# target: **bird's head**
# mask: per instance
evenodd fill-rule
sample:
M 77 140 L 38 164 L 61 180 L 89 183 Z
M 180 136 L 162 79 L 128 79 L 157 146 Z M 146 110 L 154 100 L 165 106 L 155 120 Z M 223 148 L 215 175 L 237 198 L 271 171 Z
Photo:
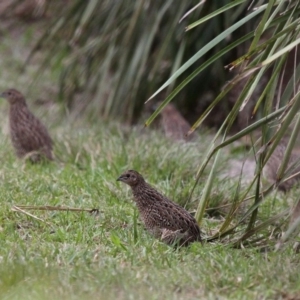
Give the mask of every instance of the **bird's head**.
M 20 92 L 15 89 L 8 89 L 0 95 L 0 97 L 7 99 L 10 104 L 19 103 L 25 103 L 25 101 L 24 97 Z
M 127 184 L 132 187 L 144 182 L 144 179 L 141 174 L 140 175 L 137 171 L 131 170 L 127 170 L 129 171 L 125 171 L 117 180 L 117 181 L 121 181 Z

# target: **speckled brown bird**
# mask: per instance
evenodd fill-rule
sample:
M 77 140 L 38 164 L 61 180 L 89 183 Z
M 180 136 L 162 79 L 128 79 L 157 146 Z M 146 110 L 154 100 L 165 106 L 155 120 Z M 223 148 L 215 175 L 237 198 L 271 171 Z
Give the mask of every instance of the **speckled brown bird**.
M 275 149 L 265 166 L 263 171 L 265 176 L 268 180 L 272 182 L 276 182 L 277 178 L 277 173 L 282 161 L 287 147 L 288 139 L 284 138 Z M 300 172 L 300 166 L 293 168 L 292 165 L 296 163 L 296 161 L 300 159 L 300 154 L 299 149 L 293 148 L 288 165 L 286 170 L 292 166 L 292 173 L 288 175 L 288 177 L 295 173 Z M 286 192 L 299 182 L 300 178 L 300 173 L 299 175 L 279 184 L 278 189 L 284 192 Z
M 169 245 L 182 246 L 186 246 L 195 241 L 201 241 L 201 233 L 196 221 L 192 215 L 183 208 L 161 194 L 148 184 L 138 172 L 133 170 L 128 170 L 121 175 L 117 180 L 128 184 L 132 189 L 134 200 L 140 213 L 140 217 L 147 230 L 157 238 Z
M 23 0 L 16 6 L 14 10 L 14 14 L 18 17 L 25 20 L 33 20 L 41 18 L 45 16 L 47 5 L 46 0 Z
M 161 115 L 162 118 L 161 121 L 166 137 L 167 137 L 175 141 L 191 141 L 195 139 L 197 135 L 195 132 L 188 136 L 186 136 L 186 135 L 191 127 L 190 125 L 176 108 L 173 104 L 170 103 L 162 110 Z
M 9 123 L 11 140 L 17 156 L 21 158 L 29 156 L 32 162 L 37 162 L 45 158 L 49 160 L 53 160 L 52 150 L 53 146 L 52 140 L 46 128 L 37 117 L 32 114 L 28 108 L 24 96 L 20 92 L 14 89 L 9 89 L 0 95 L 9 101 Z

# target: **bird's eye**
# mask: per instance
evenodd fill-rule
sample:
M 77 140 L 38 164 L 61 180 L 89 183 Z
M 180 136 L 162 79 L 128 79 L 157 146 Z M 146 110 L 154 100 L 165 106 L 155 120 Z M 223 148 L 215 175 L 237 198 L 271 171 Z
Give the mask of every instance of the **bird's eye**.
M 126 177 L 129 178 L 130 178 L 130 174 L 127 174 Z
M 11 95 L 13 93 L 9 92 L 8 91 L 8 95 Z

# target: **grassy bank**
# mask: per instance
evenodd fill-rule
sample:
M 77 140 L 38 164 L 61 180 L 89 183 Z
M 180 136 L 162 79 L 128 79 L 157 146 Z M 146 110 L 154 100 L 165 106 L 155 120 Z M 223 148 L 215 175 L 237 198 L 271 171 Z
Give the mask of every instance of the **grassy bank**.
M 1 91 L 9 87 L 18 87 L 28 98 L 30 107 L 46 123 L 55 142 L 56 162 L 46 165 L 31 165 L 16 159 L 9 141 L 7 126 L 7 102 L 0 100 L 0 180 L 0 239 L 0 299 L 201 299 L 296 299 L 300 298 L 299 257 L 289 245 L 280 252 L 270 251 L 266 253 L 254 248 L 234 249 L 225 242 L 194 244 L 189 248 L 176 251 L 154 239 L 146 233 L 139 221 L 128 187 L 116 182 L 117 177 L 126 169 L 135 169 L 142 173 L 146 179 L 160 191 L 193 212 L 197 206 L 209 169 L 204 174 L 191 200 L 187 202 L 194 180 L 195 173 L 211 139 L 210 135 L 201 131 L 200 141 L 189 145 L 175 144 L 167 140 L 159 133 L 146 129 L 125 127 L 117 123 L 105 123 L 100 120 L 92 124 L 83 118 L 60 118 L 61 109 L 50 101 L 56 94 L 55 86 L 56 74 L 44 74 L 40 83 L 30 86 L 32 76 L 39 63 L 28 66 L 26 73 L 20 71 L 29 48 L 30 30 L 15 36 L 5 34 L 0 49 L 0 85 Z M 258 220 L 262 221 L 281 211 L 297 199 L 297 192 L 292 191 L 288 196 L 272 193 L 261 206 Z M 239 180 L 226 180 L 219 176 L 214 182 L 211 204 L 217 206 L 223 201 L 229 202 L 233 199 Z M 98 216 L 87 212 L 39 211 L 30 211 L 37 219 L 23 213 L 12 211 L 13 205 L 54 206 L 99 209 Z M 212 236 L 223 222 L 222 216 L 206 215 L 201 226 L 205 236 Z M 241 155 L 225 149 L 216 174 L 221 175 L 228 169 L 228 159 L 239 159 Z M 277 232 L 285 231 L 285 226 L 275 223 L 257 237 L 267 238 Z M 34 100 L 40 97 L 46 104 L 34 105 Z
M 137 212 L 131 200 L 131 193 L 126 186 L 116 182 L 118 175 L 127 168 L 138 169 L 149 182 L 171 198 L 184 205 L 194 180 L 196 162 L 204 152 L 209 135 L 202 135 L 202 142 L 188 145 L 173 144 L 158 133 L 136 129 L 125 129 L 117 124 L 90 124 L 81 121 L 73 124 L 64 121 L 50 129 L 55 141 L 56 162 L 48 165 L 31 165 L 15 159 L 8 137 L 4 131 L 1 135 L 1 184 L 0 188 L 1 202 L 0 214 L 1 222 L 1 260 L 0 291 L 1 299 L 81 299 L 86 296 L 95 299 L 117 298 L 122 299 L 195 299 L 201 297 L 209 299 L 221 298 L 252 299 L 276 298 L 286 293 L 294 295 L 300 283 L 298 255 L 289 247 L 278 253 L 273 252 L 263 253 L 255 249 L 235 250 L 224 244 L 194 244 L 189 248 L 176 251 L 154 239 L 145 232 L 137 217 Z M 99 214 L 95 216 L 87 212 L 29 211 L 41 220 L 11 210 L 13 205 L 49 205 L 99 209 Z M 223 179 L 214 186 L 218 196 L 232 197 L 232 183 Z M 218 218 L 206 218 L 202 229 L 207 236 L 217 226 Z M 197 204 L 197 196 L 201 196 L 201 184 L 186 207 L 190 210 L 194 210 Z M 268 212 L 274 207 L 271 202 Z

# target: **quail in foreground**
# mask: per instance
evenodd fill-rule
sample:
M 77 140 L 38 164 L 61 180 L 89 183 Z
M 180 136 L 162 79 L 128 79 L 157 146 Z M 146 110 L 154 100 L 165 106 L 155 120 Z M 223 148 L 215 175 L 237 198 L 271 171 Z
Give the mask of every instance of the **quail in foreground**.
M 132 189 L 134 200 L 140 213 L 140 217 L 147 230 L 157 238 L 169 245 L 182 246 L 186 246 L 195 241 L 201 241 L 201 233 L 198 224 L 192 215 L 183 208 L 161 194 L 148 184 L 140 174 L 133 170 L 128 170 L 121 175 L 117 180 L 128 184 Z
M 286 149 L 288 141 L 287 139 L 283 139 L 275 149 L 265 166 L 263 171 L 266 178 L 272 182 L 277 182 L 277 173 L 283 159 Z M 286 171 L 290 168 L 291 172 L 287 172 L 289 173 L 288 177 L 299 172 L 300 170 L 299 165 L 294 168 L 293 169 L 293 165 L 300 159 L 300 155 L 299 150 L 293 148 Z M 283 182 L 278 185 L 278 189 L 284 192 L 286 192 L 299 182 L 300 178 L 300 173 L 298 175 L 288 180 Z
M 0 96 L 8 100 L 9 104 L 9 124 L 11 140 L 17 156 L 21 158 L 29 156 L 32 162 L 37 162 L 43 159 L 53 160 L 52 150 L 53 142 L 46 128 L 37 117 L 32 114 L 28 108 L 24 96 L 20 92 L 14 89 L 9 89 L 0 95 Z
M 186 137 L 186 135 L 191 127 L 190 125 L 176 108 L 173 104 L 169 103 L 162 111 L 161 113 L 162 119 L 161 121 L 166 137 L 171 139 L 175 141 L 190 141 L 196 138 L 196 136 L 197 136 L 195 132 Z

